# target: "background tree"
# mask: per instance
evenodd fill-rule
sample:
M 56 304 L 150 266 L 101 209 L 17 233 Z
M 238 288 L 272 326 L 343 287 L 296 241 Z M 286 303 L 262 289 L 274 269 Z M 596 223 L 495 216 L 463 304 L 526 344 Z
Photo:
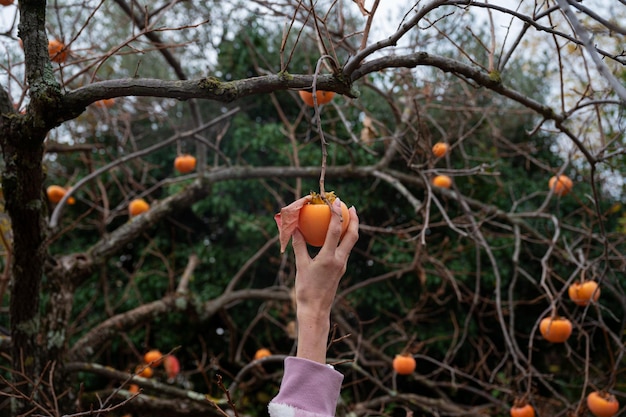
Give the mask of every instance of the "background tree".
M 507 415 L 512 404 L 528 401 L 541 416 L 586 413 L 584 397 L 593 390 L 607 390 L 623 401 L 624 305 L 623 161 L 624 157 L 623 28 L 617 23 L 625 11 L 622 5 L 561 0 L 509 8 L 484 2 L 438 0 L 399 6 L 388 15 L 380 2 L 243 2 L 239 3 L 166 1 L 148 5 L 123 0 L 74 3 L 27 0 L 3 7 L 3 88 L 0 93 L 4 212 L 1 222 L 4 273 L 0 282 L 2 371 L 1 408 L 6 415 L 78 415 L 83 412 L 147 415 L 217 415 L 234 406 L 238 415 L 260 415 L 279 384 L 284 355 L 293 353 L 292 255 L 279 251 L 273 214 L 290 202 L 323 184 L 359 210 L 362 236 L 354 252 L 333 313 L 334 331 L 328 354 L 346 376 L 339 414 Z M 563 344 L 551 344 L 539 332 L 541 318 L 564 316 L 573 324 L 573 335 Z M 582 307 L 568 298 L 569 285 L 581 280 L 597 281 L 602 292 L 598 300 Z M 331 103 L 310 108 L 297 95 L 302 89 L 338 92 Z M 392 358 L 402 352 L 417 359 L 417 371 L 406 377 L 393 371 Z M 181 373 L 170 365 L 156 365 L 143 355 L 154 348 L 180 361 Z M 191 153 L 198 159 L 194 172 L 181 174 L 172 167 L 175 156 Z M 575 184 L 565 196 L 547 187 L 552 175 L 568 175 Z M 143 197 L 151 209 L 129 219 L 129 202 Z M 45 190 L 53 183 L 69 189 L 59 201 L 50 201 Z M 452 177 L 451 189 L 435 187 L 430 180 L 438 173 Z M 451 147 L 446 155 L 436 158 L 430 147 L 441 140 Z M 271 356 L 254 361 L 259 347 L 270 348 Z M 63 44 L 56 51 L 48 46 L 54 38 Z

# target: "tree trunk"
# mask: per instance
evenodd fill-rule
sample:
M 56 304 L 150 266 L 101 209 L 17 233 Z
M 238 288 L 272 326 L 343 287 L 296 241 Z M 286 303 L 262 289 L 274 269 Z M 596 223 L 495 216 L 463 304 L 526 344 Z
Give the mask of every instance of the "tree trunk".
M 39 403 L 49 409 L 52 404 L 45 404 L 45 398 L 52 400 L 49 375 L 62 351 L 59 347 L 59 337 L 47 331 L 40 309 L 44 264 L 47 258 L 46 238 L 47 232 L 47 206 L 43 191 L 44 179 L 43 160 L 45 139 L 49 131 L 58 124 L 57 117 L 62 106 L 62 93 L 53 71 L 48 54 L 48 42 L 45 26 L 46 1 L 42 0 L 25 0 L 19 2 L 20 14 L 19 35 L 23 41 L 25 56 L 25 68 L 30 100 L 26 115 L 19 115 L 14 112 L 6 114 L 0 125 L 2 132 L 0 139 L 5 164 L 2 181 L 7 211 L 11 219 L 13 234 L 13 256 L 10 307 L 12 347 L 13 384 L 28 400 L 16 400 L 13 415 L 25 414 L 35 407 L 34 403 Z M 12 106 L 11 97 L 3 90 L 0 99 L 3 107 Z M 52 300 L 58 298 L 55 294 L 45 293 Z M 51 288 L 61 286 L 51 284 Z
M 43 172 L 42 167 L 43 145 L 26 148 L 16 147 L 12 137 L 3 144 L 3 152 L 6 165 L 3 175 L 3 185 L 6 201 L 6 206 L 11 219 L 14 237 L 13 248 L 12 283 L 10 305 L 12 348 L 13 381 L 23 394 L 30 395 L 34 387 L 33 381 L 28 380 L 42 374 L 47 359 L 46 348 L 47 341 L 41 335 L 41 317 L 39 309 L 40 299 L 40 291 L 45 253 L 44 243 L 45 237 L 45 227 L 44 222 L 46 208 L 42 200 Z M 25 413 L 31 406 L 25 403 L 17 405 L 16 415 Z

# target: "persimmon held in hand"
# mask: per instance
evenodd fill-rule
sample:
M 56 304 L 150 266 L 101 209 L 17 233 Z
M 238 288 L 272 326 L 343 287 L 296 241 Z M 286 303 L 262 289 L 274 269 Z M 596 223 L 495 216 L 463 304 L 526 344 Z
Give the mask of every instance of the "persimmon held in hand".
M 513 417 L 535 417 L 535 411 L 533 407 L 529 404 L 524 404 L 526 405 L 520 405 L 518 406 L 514 405 L 510 410 L 510 416 Z
M 549 189 L 554 189 L 554 193 L 559 196 L 564 196 L 568 194 L 571 190 L 573 186 L 572 180 L 568 177 L 564 175 L 560 175 L 557 182 L 557 176 L 552 176 L 549 180 Z
M 65 44 L 58 40 L 54 39 L 49 41 L 48 49 L 49 55 L 51 60 L 58 63 L 62 63 L 66 61 L 68 54 Z
M 449 149 L 449 145 L 447 143 L 443 142 L 438 142 L 432 147 L 432 151 L 435 156 L 438 157 L 442 157 L 447 153 Z
M 449 176 L 445 175 L 436 175 L 432 180 L 432 184 L 437 187 L 449 189 L 450 188 L 452 184 L 452 180 Z
M 331 91 L 316 90 L 316 96 L 317 104 L 321 105 L 329 103 L 334 97 L 335 93 Z M 313 93 L 308 91 L 300 90 L 299 94 L 304 103 L 310 107 L 314 107 L 314 102 Z
M 154 368 L 159 366 L 163 361 L 163 356 L 159 349 L 153 349 L 151 350 L 150 350 L 144 354 L 144 362 Z
M 308 245 L 319 247 L 323 246 L 330 223 L 332 213 L 330 208 L 318 193 L 312 193 L 313 197 L 311 201 L 300 209 L 298 227 Z M 341 201 L 341 215 L 342 219 L 341 230 L 341 238 L 345 233 L 351 220 L 347 206 Z M 325 199 L 332 205 L 336 198 L 335 192 L 326 192 Z
M 150 207 L 148 203 L 143 199 L 139 198 L 140 199 L 135 199 L 130 202 L 128 207 L 129 213 L 130 216 L 133 217 L 145 212 L 149 210 Z
M 46 191 L 47 195 L 49 201 L 55 204 L 60 202 L 65 195 L 66 195 L 67 191 L 66 189 L 60 186 L 56 185 L 52 185 L 47 187 Z M 67 199 L 67 204 L 71 205 L 75 204 L 75 200 L 72 196 Z
M 191 172 L 195 169 L 196 165 L 196 159 L 194 156 L 187 154 L 183 154 L 176 157 L 174 162 L 174 166 L 177 171 L 183 174 Z
M 412 355 L 406 354 L 397 354 L 392 361 L 392 365 L 395 372 L 400 375 L 409 375 L 414 371 L 416 367 L 416 362 Z
M 614 395 L 604 392 L 594 391 L 587 396 L 587 406 L 593 415 L 597 417 L 611 417 L 615 415 L 619 409 L 619 403 Z
M 572 332 L 572 324 L 570 320 L 564 317 L 544 317 L 540 323 L 540 331 L 543 337 L 548 341 L 552 343 L 563 343 L 569 338 Z
M 587 280 L 582 282 L 575 282 L 571 284 L 568 288 L 568 294 L 570 299 L 576 304 L 580 306 L 587 306 L 592 300 L 596 303 L 600 296 L 600 289 L 597 282 L 591 280 Z
M 254 360 L 258 360 L 263 358 L 266 357 L 271 356 L 271 352 L 269 349 L 265 348 L 261 348 L 256 351 L 254 356 Z

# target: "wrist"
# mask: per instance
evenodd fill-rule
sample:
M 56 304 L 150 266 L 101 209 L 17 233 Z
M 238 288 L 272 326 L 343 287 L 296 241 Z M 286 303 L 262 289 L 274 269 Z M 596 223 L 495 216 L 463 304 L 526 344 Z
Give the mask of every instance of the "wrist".
M 297 322 L 298 336 L 300 340 L 304 337 L 308 340 L 315 338 L 322 339 L 326 342 L 330 329 L 330 318 L 322 319 L 315 319 L 305 318 L 307 319 L 298 318 Z

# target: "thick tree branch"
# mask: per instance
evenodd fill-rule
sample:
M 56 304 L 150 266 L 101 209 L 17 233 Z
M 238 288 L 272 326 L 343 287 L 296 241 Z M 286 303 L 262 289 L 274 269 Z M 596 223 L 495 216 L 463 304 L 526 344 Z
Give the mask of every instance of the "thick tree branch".
M 285 289 L 266 288 L 268 289 L 247 289 L 226 293 L 201 305 L 194 305 L 194 299 L 186 294 L 177 293 L 169 294 L 161 299 L 140 306 L 132 310 L 117 315 L 106 320 L 91 330 L 74 344 L 68 354 L 72 361 L 81 361 L 92 357 L 96 349 L 121 331 L 127 330 L 139 324 L 148 322 L 156 317 L 176 311 L 189 311 L 195 314 L 199 312 L 197 320 L 206 321 L 219 311 L 241 301 L 250 299 L 261 300 L 291 301 L 290 293 Z
M 131 78 L 102 81 L 90 84 L 67 93 L 64 98 L 64 105 L 73 108 L 84 107 L 100 99 L 111 98 L 123 96 L 142 96 L 172 98 L 183 100 L 195 98 L 208 99 L 221 102 L 230 102 L 256 94 L 264 94 L 282 90 L 310 88 L 314 80 L 314 75 L 293 75 L 285 73 L 274 75 L 268 75 L 232 81 L 222 81 L 217 78 L 209 76 L 204 78 L 189 80 L 171 80 Z M 316 79 L 318 90 L 329 90 L 352 97 L 356 96 L 349 84 L 342 82 L 331 75 L 318 75 Z

